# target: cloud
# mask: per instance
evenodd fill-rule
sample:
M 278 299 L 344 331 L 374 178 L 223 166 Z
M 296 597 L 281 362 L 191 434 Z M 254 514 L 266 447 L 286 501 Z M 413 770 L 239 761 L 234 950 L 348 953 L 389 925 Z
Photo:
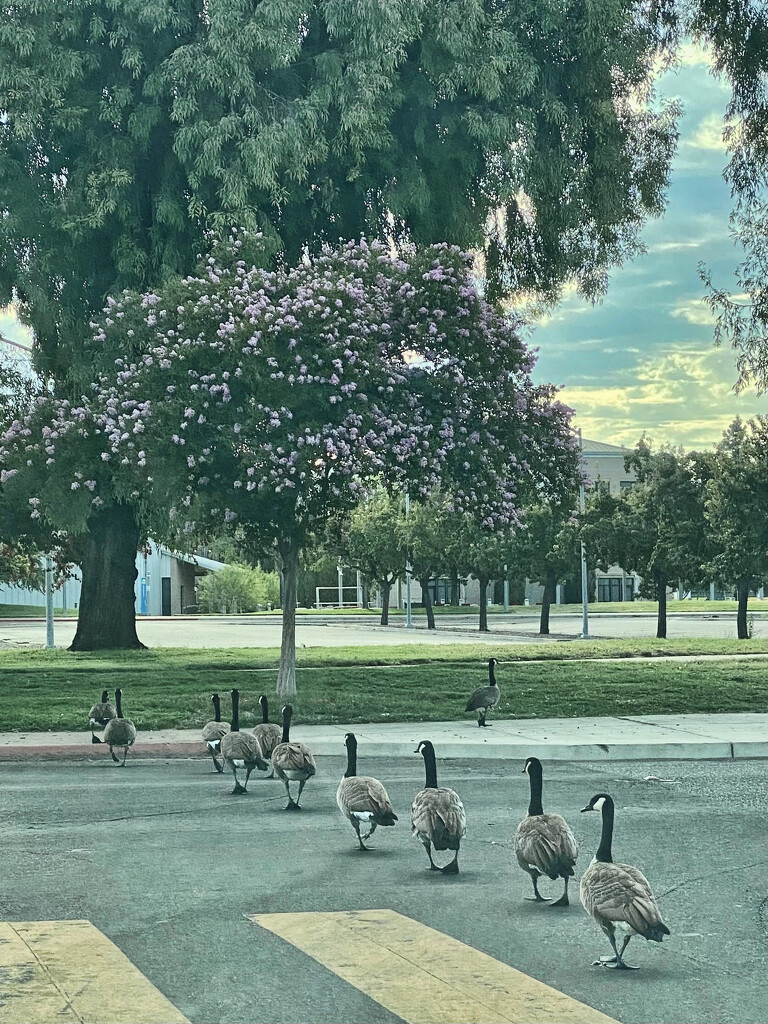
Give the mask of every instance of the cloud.
M 702 238 L 697 240 L 660 242 L 650 246 L 649 249 L 650 252 L 664 252 L 699 248 L 705 243 Z
M 697 149 L 721 152 L 726 152 L 726 144 L 723 138 L 724 123 L 722 116 L 715 112 L 710 112 L 698 124 L 692 136 L 684 141 L 681 145 Z
M 33 341 L 33 334 L 28 328 L 20 323 L 12 306 L 8 306 L 0 309 L 0 337 L 16 343 L 21 346 L 31 348 Z
M 717 320 L 703 299 L 694 299 L 692 300 L 683 300 L 677 303 L 671 311 L 669 315 L 674 318 L 682 319 L 689 323 L 699 326 L 707 326 L 714 325 Z

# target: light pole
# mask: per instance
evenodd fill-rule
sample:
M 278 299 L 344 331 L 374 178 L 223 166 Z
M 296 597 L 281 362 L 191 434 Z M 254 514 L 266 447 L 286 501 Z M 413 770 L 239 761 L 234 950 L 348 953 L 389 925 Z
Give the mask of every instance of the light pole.
M 505 614 L 509 612 L 509 602 L 510 592 L 508 572 L 508 567 L 506 564 L 504 567 L 505 574 L 503 594 L 504 610 Z
M 412 628 L 411 592 L 411 567 L 410 560 L 407 560 L 406 565 L 406 628 Z M 405 499 L 405 510 L 406 522 L 409 516 L 410 506 L 409 493 L 406 490 Z
M 581 584 L 582 606 L 582 627 L 581 638 L 589 640 L 588 603 L 587 566 L 585 548 L 583 540 L 581 540 Z M 585 489 L 582 475 L 580 483 L 579 496 L 579 507 L 582 515 L 585 509 Z M 578 429 L 579 441 L 579 447 L 581 454 L 581 464 L 580 469 L 583 469 L 583 440 L 581 428 Z
M 53 561 L 51 555 L 47 554 L 45 557 L 45 585 L 46 607 L 46 649 L 54 649 L 54 629 L 53 584 Z

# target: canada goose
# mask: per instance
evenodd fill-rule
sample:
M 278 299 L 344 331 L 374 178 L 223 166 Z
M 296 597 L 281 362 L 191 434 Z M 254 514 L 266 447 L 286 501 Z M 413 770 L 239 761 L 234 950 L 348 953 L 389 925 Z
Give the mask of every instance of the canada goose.
M 461 838 L 466 835 L 466 817 L 463 805 L 457 793 L 449 788 L 438 788 L 434 747 L 430 741 L 422 741 L 415 752 L 423 755 L 426 772 L 425 788 L 419 791 L 414 798 L 411 811 L 412 834 L 420 840 L 426 849 L 430 864 L 430 870 L 439 870 L 446 874 L 459 874 L 458 855 Z M 433 863 L 430 845 L 440 851 L 448 849 L 456 851 L 453 860 L 447 865 L 441 868 Z
M 105 728 L 109 721 L 118 716 L 115 707 L 109 701 L 109 695 L 107 690 L 103 690 L 101 696 L 101 702 L 93 705 L 90 710 L 89 715 L 89 720 L 92 736 L 91 740 L 92 744 L 98 744 L 102 742 L 95 734 L 96 728 Z
M 542 812 L 542 765 L 536 757 L 526 759 L 523 771 L 530 776 L 530 801 L 527 815 L 518 825 L 515 836 L 515 853 L 520 867 L 529 874 L 533 882 L 534 896 L 524 898 L 541 903 L 548 901 L 538 892 L 537 881 L 542 874 L 554 880 L 560 877 L 564 879 L 564 893 L 552 906 L 568 906 L 568 880 L 574 873 L 573 869 L 578 853 L 578 844 L 570 827 L 563 817 L 557 814 Z
M 393 826 L 398 819 L 383 785 L 376 778 L 356 775 L 357 742 L 354 733 L 347 733 L 344 738 L 347 751 L 347 769 L 339 784 L 336 795 L 336 801 L 340 810 L 350 821 L 356 832 L 360 850 L 369 850 L 364 841 L 371 837 L 378 825 Z M 370 827 L 364 836 L 360 836 L 360 827 L 363 822 Z
M 299 801 L 306 781 L 316 774 L 316 766 L 312 755 L 308 747 L 302 743 L 290 741 L 289 735 L 292 712 L 292 706 L 288 704 L 282 708 L 283 727 L 281 741 L 272 752 L 272 763 L 277 776 L 283 781 L 288 798 L 285 810 L 300 810 Z M 289 781 L 299 781 L 299 786 L 296 801 L 291 798 Z
M 233 688 L 231 692 L 232 708 L 230 730 L 220 739 L 220 751 L 225 761 L 232 771 L 235 783 L 231 795 L 239 795 L 246 794 L 248 781 L 254 768 L 266 771 L 268 765 L 262 758 L 257 740 L 252 734 L 239 732 L 239 690 Z M 237 773 L 238 768 L 246 771 L 245 784 L 241 785 L 238 780 Z
M 580 898 L 585 909 L 599 925 L 608 938 L 614 951 L 614 956 L 601 958 L 592 964 L 617 969 L 638 969 L 624 963 L 623 954 L 632 936 L 637 935 L 659 943 L 671 932 L 662 919 L 653 893 L 645 876 L 634 866 L 613 862 L 611 849 L 614 817 L 614 802 L 610 795 L 602 793 L 594 795 L 581 812 L 602 810 L 602 831 L 600 843 L 595 856 L 580 881 Z M 616 932 L 625 935 L 621 949 L 617 949 Z
M 115 692 L 116 706 L 116 717 L 108 721 L 104 733 L 103 742 L 109 745 L 112 760 L 116 763 L 120 763 L 114 752 L 114 747 L 124 747 L 124 754 L 121 766 L 125 766 L 128 749 L 135 741 L 137 733 L 136 727 L 132 721 L 122 717 L 122 690 L 118 688 Z
M 221 721 L 220 698 L 217 692 L 210 697 L 214 707 L 214 720 L 210 721 L 203 727 L 202 738 L 212 758 L 217 773 L 223 773 L 223 765 L 216 756 L 220 751 L 220 741 L 230 730 L 229 724 Z
M 262 756 L 269 761 L 275 747 L 281 740 L 281 728 L 275 723 L 270 723 L 268 717 L 268 703 L 266 695 L 260 695 L 259 700 L 262 713 L 262 722 L 256 725 L 252 730 L 253 734 L 258 740 Z M 275 777 L 274 769 L 272 765 L 270 779 Z
M 479 727 L 487 727 L 486 717 L 488 710 L 497 706 L 500 699 L 500 690 L 495 678 L 494 668 L 498 660 L 492 657 L 488 661 L 489 682 L 488 686 L 477 688 L 472 694 L 466 704 L 465 711 L 477 711 Z

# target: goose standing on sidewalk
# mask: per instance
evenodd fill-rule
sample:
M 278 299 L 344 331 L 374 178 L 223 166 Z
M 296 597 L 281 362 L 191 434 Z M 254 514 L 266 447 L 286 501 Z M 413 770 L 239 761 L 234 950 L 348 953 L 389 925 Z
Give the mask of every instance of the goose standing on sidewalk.
M 270 761 L 273 750 L 281 740 L 282 729 L 275 723 L 269 722 L 268 713 L 268 703 L 266 695 L 261 695 L 259 699 L 262 715 L 262 722 L 256 725 L 252 731 L 259 744 L 261 753 L 265 760 Z M 268 778 L 275 778 L 274 767 L 270 765 L 271 773 Z
M 101 696 L 101 702 L 93 705 L 90 710 L 89 715 L 89 721 L 91 732 L 91 740 L 92 744 L 98 744 L 103 741 L 95 735 L 95 730 L 105 728 L 109 721 L 117 717 L 117 712 L 115 708 L 109 701 L 109 695 L 107 690 L 103 690 Z
M 233 773 L 235 785 L 230 794 L 234 795 L 246 795 L 248 781 L 254 768 L 266 771 L 268 765 L 262 758 L 257 740 L 252 734 L 239 732 L 239 690 L 234 688 L 231 692 L 232 710 L 230 729 L 222 738 L 220 742 L 221 753 L 226 763 Z M 246 774 L 244 785 L 240 784 L 237 774 L 238 769 L 245 770 Z
M 550 906 L 569 906 L 568 881 L 573 875 L 578 852 L 578 844 L 570 827 L 563 817 L 554 813 L 544 813 L 542 805 L 542 764 L 536 757 L 526 759 L 523 771 L 529 775 L 530 785 L 530 801 L 527 815 L 518 825 L 515 836 L 515 852 L 519 866 L 531 876 L 535 896 L 524 898 L 538 902 L 548 902 L 538 891 L 537 880 L 542 874 L 555 881 L 560 876 L 564 881 L 564 893 Z
M 486 719 L 488 711 L 498 705 L 500 698 L 500 689 L 496 681 L 494 669 L 498 659 L 491 657 L 488 663 L 489 685 L 477 688 L 472 694 L 466 704 L 465 711 L 477 711 L 479 728 L 488 726 Z
M 430 741 L 422 741 L 414 753 L 421 753 L 424 759 L 426 775 L 425 787 L 416 794 L 411 810 L 412 834 L 420 840 L 426 849 L 430 864 L 430 870 L 440 871 L 446 874 L 459 874 L 458 857 L 461 839 L 466 835 L 466 817 L 464 807 L 457 793 L 450 788 L 438 788 L 434 747 Z M 455 851 L 453 860 L 442 868 L 435 865 L 432 857 L 431 846 L 437 851 L 451 850 Z
M 214 709 L 214 719 L 204 726 L 202 732 L 202 738 L 212 758 L 217 773 L 223 773 L 223 765 L 216 756 L 220 753 L 221 740 L 230 730 L 229 724 L 221 721 L 220 698 L 219 693 L 213 693 L 211 699 Z
M 371 837 L 378 826 L 393 826 L 398 819 L 383 785 L 376 778 L 357 775 L 357 742 L 354 733 L 346 733 L 345 744 L 347 751 L 347 769 L 339 784 L 336 795 L 336 801 L 339 808 L 351 823 L 356 833 L 360 850 L 367 851 L 373 849 L 365 845 L 365 841 Z M 361 837 L 361 825 L 368 825 L 368 831 Z
M 110 720 L 105 728 L 103 742 L 109 745 L 110 753 L 113 761 L 123 767 L 126 763 L 128 748 L 134 744 L 137 734 L 136 727 L 132 721 L 123 717 L 122 710 L 122 690 L 118 688 L 115 692 L 116 706 L 116 717 Z M 122 764 L 114 752 L 114 747 L 124 747 Z
M 272 760 L 274 770 L 285 786 L 288 800 L 285 810 L 301 810 L 299 803 L 302 791 L 306 783 L 317 771 L 310 749 L 304 744 L 290 740 L 290 724 L 293 710 L 291 705 L 287 704 L 282 709 L 283 728 L 281 742 L 273 749 Z M 291 797 L 289 781 L 298 781 L 299 785 L 296 800 Z
M 610 941 L 614 953 L 613 957 L 603 957 L 593 962 L 593 966 L 604 966 L 621 970 L 636 969 L 623 961 L 624 952 L 632 936 L 636 935 L 659 943 L 671 932 L 663 921 L 648 880 L 638 869 L 630 865 L 614 862 L 612 858 L 612 841 L 614 818 L 614 802 L 610 795 L 602 793 L 594 795 L 581 812 L 602 811 L 602 831 L 600 843 L 595 856 L 580 881 L 580 898 L 585 910 L 596 921 Z M 624 936 L 621 948 L 617 947 L 616 934 Z

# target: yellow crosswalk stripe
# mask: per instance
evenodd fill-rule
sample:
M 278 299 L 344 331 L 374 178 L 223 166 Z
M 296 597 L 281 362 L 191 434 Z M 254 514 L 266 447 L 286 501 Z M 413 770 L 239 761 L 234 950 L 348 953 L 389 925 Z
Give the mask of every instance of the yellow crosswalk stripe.
M 168 1001 L 109 939 L 87 920 L 0 923 L 0 1024 L 120 1024 L 189 1024 L 186 1018 Z
M 409 1024 L 616 1024 L 614 1019 L 453 938 L 389 909 L 359 911 L 249 915 L 252 921 L 294 945 Z

